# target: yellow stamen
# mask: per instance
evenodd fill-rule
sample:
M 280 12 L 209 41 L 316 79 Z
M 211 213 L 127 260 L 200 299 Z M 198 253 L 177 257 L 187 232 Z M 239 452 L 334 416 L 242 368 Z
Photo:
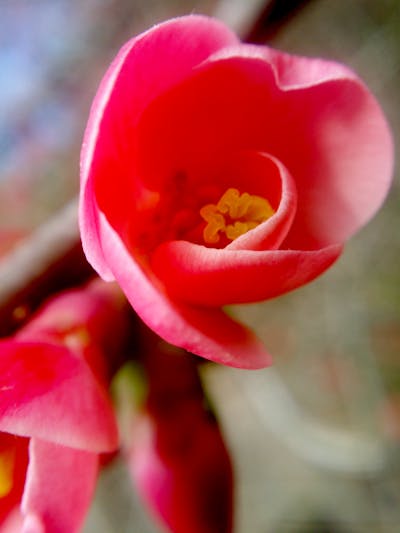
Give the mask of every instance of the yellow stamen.
M 13 484 L 13 475 L 15 460 L 15 449 L 8 449 L 0 453 L 0 498 L 7 496 L 10 492 L 12 488 Z
M 272 216 L 275 212 L 269 203 L 265 198 L 255 195 L 251 195 L 246 192 L 242 194 L 235 188 L 229 188 L 221 197 L 217 204 L 207 204 L 200 209 L 200 215 L 208 223 L 203 231 L 203 235 L 204 241 L 208 244 L 214 244 L 220 241 L 220 232 L 224 233 L 229 240 L 233 240 L 262 223 Z
M 219 232 L 225 230 L 225 220 L 223 215 L 218 212 L 217 206 L 212 204 L 208 204 L 200 209 L 200 214 L 207 223 L 207 225 L 204 230 L 203 233 L 204 240 L 208 243 L 213 244 L 219 242 Z

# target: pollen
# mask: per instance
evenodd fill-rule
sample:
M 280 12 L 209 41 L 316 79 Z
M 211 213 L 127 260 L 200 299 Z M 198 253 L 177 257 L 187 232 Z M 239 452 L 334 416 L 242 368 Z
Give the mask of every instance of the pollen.
M 207 223 L 203 231 L 203 239 L 206 244 L 214 244 L 218 243 L 224 234 L 228 240 L 232 241 L 270 218 L 275 212 L 268 201 L 263 197 L 255 195 L 251 195 L 246 192 L 240 194 L 239 190 L 229 187 L 216 204 L 207 204 L 200 209 L 200 214 L 203 219 Z
M 10 492 L 13 486 L 13 477 L 15 461 L 15 451 L 12 449 L 0 452 L 0 498 L 7 496 Z

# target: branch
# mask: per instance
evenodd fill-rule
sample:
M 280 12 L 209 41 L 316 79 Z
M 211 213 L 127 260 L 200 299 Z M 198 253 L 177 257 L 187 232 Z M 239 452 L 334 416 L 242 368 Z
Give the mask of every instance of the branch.
M 81 247 L 77 219 L 77 202 L 73 201 L 21 243 L 0 261 L 0 336 L 8 335 L 22 323 L 25 319 L 47 296 L 56 291 L 81 283 L 93 275 L 93 271 L 86 260 Z
M 244 35 L 243 40 L 250 43 L 264 43 L 271 40 L 276 37 L 277 33 L 281 31 L 299 11 L 313 0 L 271 0 L 264 5 L 263 9 L 259 12 L 258 17 L 254 20 L 253 24 L 249 26 Z
M 275 38 L 278 33 L 286 27 L 293 17 L 297 15 L 299 11 L 312 1 L 310 0 L 245 0 L 220 0 L 217 5 L 215 15 L 219 18 L 224 21 L 236 32 L 240 35 L 245 42 L 262 44 Z

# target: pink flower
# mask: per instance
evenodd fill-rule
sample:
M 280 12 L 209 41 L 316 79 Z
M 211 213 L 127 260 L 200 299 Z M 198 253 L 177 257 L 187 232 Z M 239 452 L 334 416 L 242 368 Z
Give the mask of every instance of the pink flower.
M 251 332 L 228 317 L 222 310 L 223 305 L 259 301 L 271 298 L 305 284 L 326 270 L 340 255 L 344 242 L 371 218 L 382 203 L 390 185 L 393 164 L 392 141 L 385 119 L 374 97 L 352 71 L 339 63 L 289 55 L 264 46 L 243 44 L 219 21 L 200 16 L 189 16 L 167 21 L 129 41 L 121 50 L 105 75 L 94 102 L 84 140 L 82 156 L 80 221 L 83 244 L 88 260 L 105 280 L 117 280 L 141 319 L 165 340 L 214 361 L 235 366 L 255 368 L 270 364 L 269 354 Z
M 92 497 L 97 477 L 100 453 L 114 451 L 118 446 L 118 437 L 115 419 L 106 388 L 106 371 L 102 361 L 104 350 L 117 348 L 122 336 L 120 306 L 112 286 L 93 284 L 86 289 L 66 292 L 49 301 L 15 337 L 0 341 L 0 531 L 31 533 L 73 533 L 79 531 Z M 113 329 L 114 337 L 105 344 L 107 326 Z
M 232 499 L 233 483 L 231 462 L 217 422 L 210 411 L 205 406 L 206 402 L 194 361 L 186 354 L 153 340 L 145 348 L 142 353 L 146 369 L 148 394 L 145 403 L 134 417 L 128 436 L 127 455 L 128 465 L 133 480 L 139 493 L 158 522 L 173 533 L 232 533 Z

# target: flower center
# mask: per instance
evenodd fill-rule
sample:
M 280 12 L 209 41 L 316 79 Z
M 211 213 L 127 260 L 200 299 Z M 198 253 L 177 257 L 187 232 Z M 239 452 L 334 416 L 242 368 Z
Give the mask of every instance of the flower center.
M 13 475 L 15 459 L 15 450 L 11 449 L 1 452 L 0 453 L 0 498 L 7 496 L 11 490 L 13 485 Z
M 229 188 L 221 197 L 217 204 L 207 204 L 200 209 L 200 214 L 207 224 L 203 231 L 203 238 L 206 244 L 215 244 L 219 242 L 222 233 L 231 241 L 247 232 L 273 216 L 275 212 L 269 203 L 265 198 L 245 192 L 242 195 L 236 188 Z

